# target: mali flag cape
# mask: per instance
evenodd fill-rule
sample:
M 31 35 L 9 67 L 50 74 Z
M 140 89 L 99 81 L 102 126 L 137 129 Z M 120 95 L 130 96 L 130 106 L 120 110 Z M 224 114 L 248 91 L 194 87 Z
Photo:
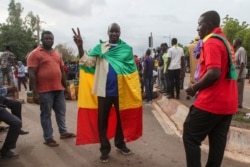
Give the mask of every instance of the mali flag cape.
M 229 62 L 228 64 L 229 66 L 227 74 L 227 78 L 231 80 L 237 80 L 238 77 L 237 74 L 235 66 L 235 63 L 236 59 L 233 47 L 231 45 L 226 38 L 218 34 L 212 33 L 208 34 L 203 40 L 203 42 L 204 42 L 210 38 L 216 38 L 222 41 L 225 45 L 227 49 L 228 53 Z
M 102 54 L 102 49 L 101 49 L 103 42 L 100 42 L 93 50 L 88 53 L 88 56 L 95 56 L 106 59 L 111 66 L 113 67 L 117 74 L 118 80 L 119 103 L 121 122 L 126 143 L 127 142 L 135 140 L 142 136 L 142 99 L 140 86 L 139 77 L 135 62 L 133 57 L 132 48 L 124 42 L 120 40 L 118 45 L 110 50 Z M 79 145 L 95 143 L 99 143 L 98 126 L 98 111 L 97 96 L 92 94 L 93 83 L 94 81 L 95 67 L 90 68 L 80 65 L 80 77 L 79 81 L 78 102 L 77 134 L 76 141 L 76 145 Z M 112 107 L 109 117 L 107 136 L 109 139 L 115 137 L 116 123 L 116 115 L 114 107 Z

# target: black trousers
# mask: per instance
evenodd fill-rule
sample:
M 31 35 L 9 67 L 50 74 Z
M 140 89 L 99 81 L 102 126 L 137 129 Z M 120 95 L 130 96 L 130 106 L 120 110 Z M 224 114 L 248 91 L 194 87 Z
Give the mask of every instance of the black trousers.
M 25 90 L 27 90 L 26 81 L 27 81 L 25 76 L 23 77 L 18 77 L 18 90 L 21 91 L 21 82 L 24 86 Z
M 124 137 L 121 123 L 119 109 L 119 97 L 111 96 L 107 96 L 109 97 L 98 97 L 98 126 L 100 142 L 101 143 L 100 152 L 104 155 L 105 155 L 109 154 L 111 150 L 111 146 L 106 134 L 107 134 L 107 132 L 108 124 L 112 124 L 114 122 L 108 122 L 108 119 L 111 107 L 114 105 L 116 113 L 117 121 L 115 137 L 114 143 L 115 141 L 115 146 L 119 148 L 125 146 Z
M 166 84 L 166 93 L 169 94 L 170 94 L 170 81 L 169 74 L 167 71 L 165 74 L 164 72 Z
M 10 108 L 12 113 L 11 113 L 5 109 L 7 108 L 0 107 L 0 120 L 4 122 L 9 125 L 9 129 L 3 145 L 2 148 L 3 149 L 12 149 L 16 148 L 16 144 L 22 124 L 21 119 L 21 104 L 19 101 L 15 100 L 10 100 L 6 98 L 3 102 L 4 102 L 3 104 Z
M 177 69 L 173 70 L 168 70 L 169 77 L 170 89 L 170 95 L 174 97 L 174 89 L 176 92 L 176 96 L 179 96 L 180 92 L 180 69 Z
M 208 136 L 209 142 L 209 153 L 207 162 L 206 167 L 220 167 L 223 159 L 225 147 L 226 146 L 227 136 L 230 125 L 232 119 L 232 115 L 221 115 L 213 114 L 209 112 L 201 110 L 191 105 L 190 110 L 184 123 L 183 138 L 184 145 L 186 154 L 187 167 L 201 167 L 201 163 L 200 161 L 201 157 L 201 153 L 200 146 L 202 141 Z

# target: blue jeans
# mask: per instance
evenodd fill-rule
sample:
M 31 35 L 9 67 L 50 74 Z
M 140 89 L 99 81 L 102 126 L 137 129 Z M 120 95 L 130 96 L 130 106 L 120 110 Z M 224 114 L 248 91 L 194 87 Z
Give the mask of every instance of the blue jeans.
M 65 101 L 64 90 L 60 90 L 58 91 L 54 91 L 42 93 L 40 93 L 40 112 L 41 110 L 40 119 L 43 130 L 43 136 L 45 140 L 52 139 L 53 137 L 53 131 L 51 119 L 51 113 L 52 109 L 54 110 L 55 114 L 55 116 L 59 131 L 60 134 L 66 133 L 67 131 L 67 129 L 65 123 L 66 104 Z
M 4 84 L 4 81 L 5 77 L 7 79 L 7 83 L 5 83 L 6 84 L 10 86 L 14 86 L 15 84 L 14 85 L 14 80 L 13 73 L 11 67 L 9 68 L 4 69 L 6 70 L 2 69 L 0 71 L 0 86 L 1 88 Z
M 3 144 L 2 149 L 12 149 L 16 148 L 16 144 L 19 134 L 19 132 L 21 128 L 22 123 L 20 119 L 16 116 L 13 114 L 12 114 L 4 108 L 2 107 L 0 107 L 0 121 L 2 121 L 9 125 L 9 129 L 7 133 L 7 135 Z
M 152 101 L 153 97 L 153 88 L 152 79 L 153 81 L 152 77 L 145 77 L 144 79 L 145 89 L 147 101 Z

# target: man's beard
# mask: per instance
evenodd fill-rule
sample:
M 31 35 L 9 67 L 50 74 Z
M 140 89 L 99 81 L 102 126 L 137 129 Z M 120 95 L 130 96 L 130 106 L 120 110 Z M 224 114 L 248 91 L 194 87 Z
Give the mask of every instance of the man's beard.
M 43 48 L 47 50 L 50 50 L 51 49 L 53 44 L 51 45 L 43 44 Z

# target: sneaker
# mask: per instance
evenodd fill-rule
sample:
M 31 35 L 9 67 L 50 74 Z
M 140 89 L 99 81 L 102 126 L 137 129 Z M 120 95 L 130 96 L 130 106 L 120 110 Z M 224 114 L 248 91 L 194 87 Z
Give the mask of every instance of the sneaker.
M 109 162 L 109 155 L 105 155 L 103 153 L 100 157 L 100 162 L 105 163 Z
M 1 152 L 1 157 L 10 158 L 18 158 L 19 156 L 19 154 L 13 149 L 2 149 Z
M 132 153 L 130 149 L 129 149 L 125 146 L 124 146 L 120 148 L 117 148 L 118 151 L 125 155 L 128 155 Z

